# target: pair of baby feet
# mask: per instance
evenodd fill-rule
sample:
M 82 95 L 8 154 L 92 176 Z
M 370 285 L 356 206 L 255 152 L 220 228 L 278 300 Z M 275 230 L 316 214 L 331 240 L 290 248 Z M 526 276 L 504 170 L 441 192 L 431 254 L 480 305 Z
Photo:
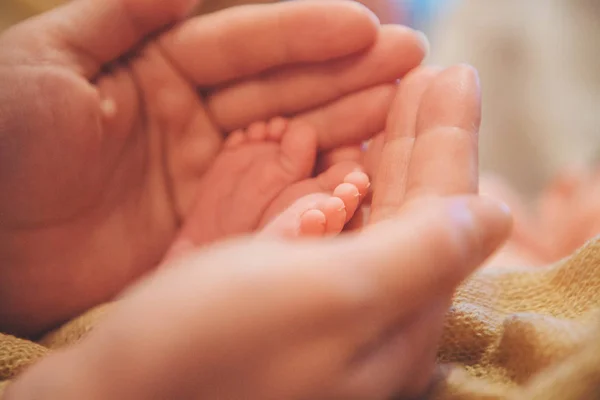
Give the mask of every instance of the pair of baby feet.
M 261 235 L 269 235 L 290 238 L 339 234 L 358 209 L 370 186 L 369 178 L 356 162 L 340 162 L 314 177 L 318 143 L 316 131 L 307 124 L 289 121 L 283 118 L 276 118 L 266 122 L 256 122 L 246 129 L 232 132 L 225 141 L 224 147 L 200 182 L 196 203 L 188 216 L 173 250 L 207 244 L 226 237 L 259 231 Z

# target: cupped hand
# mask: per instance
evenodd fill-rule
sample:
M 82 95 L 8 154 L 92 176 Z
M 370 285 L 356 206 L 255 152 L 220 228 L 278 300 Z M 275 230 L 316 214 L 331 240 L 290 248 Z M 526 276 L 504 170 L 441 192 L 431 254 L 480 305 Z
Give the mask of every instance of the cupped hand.
M 403 398 L 422 392 L 431 378 L 444 315 L 456 286 L 476 268 L 507 238 L 512 223 L 506 209 L 493 201 L 473 195 L 477 186 L 477 172 L 473 165 L 477 153 L 478 87 L 475 72 L 465 66 L 442 71 L 425 67 L 412 73 L 401 84 L 382 143 L 381 162 L 373 204 L 376 222 L 357 233 L 320 241 L 284 243 L 255 239 L 230 242 L 171 261 L 171 266 L 132 290 L 98 328 L 80 344 L 46 359 L 15 382 L 7 394 L 9 400 L 31 398 L 42 392 L 46 398 L 79 398 L 84 392 L 87 397 L 140 399 L 151 398 L 337 399 L 386 399 L 395 394 Z M 413 169 L 414 162 L 430 169 Z
M 350 2 L 314 1 L 240 7 L 178 23 L 192 6 L 193 0 L 78 0 L 8 30 L 0 39 L 0 261 L 0 330 L 32 335 L 111 297 L 158 262 L 194 199 L 197 180 L 219 150 L 225 133 L 256 120 L 281 115 L 307 120 L 318 130 L 322 151 L 349 143 L 356 143 L 381 129 L 394 91 L 393 82 L 422 60 L 425 49 L 417 33 L 402 27 L 379 27 L 375 19 L 363 8 Z
M 456 196 L 469 196 L 476 198 L 479 180 L 478 165 L 478 138 L 481 112 L 480 89 L 476 71 L 468 66 L 456 66 L 443 70 L 439 68 L 422 66 L 412 71 L 400 84 L 389 115 L 385 132 L 374 140 L 367 152 L 365 161 L 367 168 L 374 174 L 374 184 L 370 223 L 376 226 L 383 221 L 414 213 L 423 203 L 439 201 Z M 435 366 L 438 345 L 443 332 L 443 324 L 454 294 L 454 287 L 445 290 L 429 290 L 421 307 L 413 310 L 420 320 L 427 321 L 427 325 L 406 326 L 400 322 L 390 333 L 390 342 L 403 341 L 408 337 L 413 338 L 416 352 L 420 351 L 421 357 L 412 370 L 413 394 L 418 392 L 431 378 Z M 438 237 L 424 235 L 421 240 L 431 242 L 432 250 L 441 258 L 448 251 Z M 497 246 L 508 238 L 511 223 L 507 223 L 504 230 L 496 232 Z M 479 266 L 491 253 L 485 253 L 478 261 Z M 405 373 L 400 368 L 389 373 Z M 422 249 L 414 250 L 418 258 Z M 393 356 L 402 359 L 401 353 Z M 413 253 L 412 248 L 404 250 Z
M 456 286 L 477 267 L 502 243 L 510 231 L 510 219 L 506 210 L 490 200 L 477 197 L 477 134 L 479 118 L 479 86 L 473 69 L 458 66 L 444 71 L 425 67 L 412 72 L 400 85 L 381 144 L 373 207 L 373 223 L 357 234 L 315 242 L 278 243 L 257 239 L 228 243 L 184 257 L 132 290 L 98 328 L 80 344 L 41 362 L 10 387 L 7 399 L 18 400 L 44 393 L 47 398 L 79 398 L 83 393 L 101 398 L 288 398 L 292 399 L 327 398 L 386 399 L 394 394 L 406 396 L 422 392 L 431 377 L 443 319 Z M 69 376 L 67 383 L 56 375 Z
M 55 353 L 22 375 L 5 393 L 6 400 L 45 399 L 269 399 L 389 399 L 394 394 L 408 395 L 420 392 L 428 382 L 438 332 L 436 319 L 446 304 L 431 299 L 449 293 L 500 244 L 508 232 L 510 221 L 505 211 L 494 202 L 473 197 L 435 198 L 416 203 L 410 212 L 370 227 L 359 233 L 336 238 L 302 242 L 289 242 L 254 239 L 232 241 L 181 257 L 128 293 L 86 339 L 71 348 Z

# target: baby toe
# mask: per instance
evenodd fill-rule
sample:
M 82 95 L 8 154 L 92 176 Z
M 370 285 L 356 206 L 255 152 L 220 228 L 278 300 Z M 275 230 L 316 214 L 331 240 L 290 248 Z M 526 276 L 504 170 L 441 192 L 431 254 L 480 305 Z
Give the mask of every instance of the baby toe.
M 225 148 L 231 148 L 236 147 L 242 144 L 246 141 L 246 137 L 245 133 L 241 130 L 236 130 L 229 134 L 224 144 Z
M 278 141 L 282 139 L 283 135 L 286 130 L 288 126 L 288 120 L 282 117 L 277 117 L 270 120 L 267 126 L 267 134 L 269 140 Z
M 364 198 L 367 193 L 370 186 L 370 180 L 367 174 L 361 171 L 354 171 L 346 175 L 344 179 L 344 183 L 348 183 L 354 185 L 357 189 L 359 193 L 361 198 Z
M 263 141 L 267 139 L 267 124 L 261 121 L 259 122 L 255 122 L 250 125 L 247 130 L 247 135 L 250 141 Z
M 325 230 L 325 234 L 335 234 L 340 233 L 343 229 L 346 222 L 346 218 L 347 212 L 343 200 L 337 197 L 331 197 L 323 202 L 320 208 L 324 214 L 327 220 Z
M 323 211 L 316 209 L 311 209 L 303 213 L 300 218 L 300 236 L 321 236 L 326 232 L 327 219 Z
M 340 198 L 343 202 L 345 206 L 346 212 L 346 223 L 352 218 L 358 207 L 361 199 L 360 193 L 358 188 L 354 184 L 348 183 L 342 183 L 335 188 L 333 192 L 333 196 Z

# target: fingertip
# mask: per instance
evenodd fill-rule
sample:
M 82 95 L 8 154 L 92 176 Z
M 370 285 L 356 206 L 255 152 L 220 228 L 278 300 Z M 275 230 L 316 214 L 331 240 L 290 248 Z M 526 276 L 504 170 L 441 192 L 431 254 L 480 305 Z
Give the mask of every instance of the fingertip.
M 373 24 L 378 26 L 382 23 L 381 22 L 379 18 L 373 11 L 363 4 L 359 2 L 348 2 L 343 4 L 350 6 L 348 7 L 353 7 L 358 11 L 367 15 L 373 23 Z
M 469 81 L 474 83 L 478 85 L 479 83 L 479 75 L 477 69 L 473 66 L 469 64 L 461 63 L 447 69 L 451 72 L 461 76 L 463 80 Z
M 478 96 L 480 89 L 480 85 L 479 74 L 476 68 L 468 64 L 458 64 L 448 68 L 442 72 L 442 82 L 449 82 L 458 88 L 461 88 L 464 93 Z
M 463 63 L 452 66 L 446 69 L 445 74 L 451 79 L 455 80 L 468 93 L 472 93 L 473 97 L 480 98 L 480 89 L 481 91 L 480 80 L 478 70 L 472 65 Z
M 513 223 L 512 211 L 506 203 L 491 197 L 481 196 L 480 199 L 481 206 L 485 211 L 490 221 L 494 222 L 492 225 L 497 228 L 496 231 L 500 232 L 501 236 L 507 237 L 512 229 Z
M 413 137 L 415 134 L 415 126 L 420 103 L 423 96 L 431 84 L 443 69 L 436 66 L 419 66 L 408 73 L 402 80 L 399 85 L 386 122 L 386 139 L 391 139 L 399 136 L 408 137 Z
M 501 246 L 508 238 L 512 229 L 513 221 L 511 210 L 505 203 L 488 196 L 470 196 L 455 199 L 450 203 L 452 220 L 455 224 L 462 232 L 469 242 L 467 246 L 470 253 L 479 259 L 473 260 L 473 265 L 478 266 Z
M 401 52 L 405 68 L 404 70 L 397 70 L 398 74 L 395 78 L 400 78 L 405 75 L 411 70 L 418 67 L 429 53 L 429 42 L 424 33 L 403 25 L 392 24 L 390 25 L 382 25 L 379 31 L 379 36 L 378 41 L 387 42 L 396 46 Z
M 312 40 L 308 41 L 302 40 L 312 48 L 310 52 L 314 54 L 314 40 L 321 41 L 322 48 L 321 59 L 328 60 L 333 58 L 352 54 L 365 49 L 373 44 L 378 38 L 380 27 L 379 19 L 367 7 L 357 2 L 339 1 L 307 0 L 300 2 L 283 2 L 280 6 L 280 11 L 286 10 L 286 19 L 294 26 L 294 32 L 302 31 L 309 32 Z M 296 40 L 297 45 L 301 43 Z
M 430 52 L 430 43 L 428 38 L 425 33 L 424 33 L 420 31 L 414 31 L 417 36 L 424 55 L 423 57 L 425 58 L 429 56 Z
M 473 133 L 478 130 L 481 117 L 481 101 L 479 77 L 476 69 L 470 65 L 460 64 L 445 69 L 436 76 L 425 92 L 419 109 L 417 121 L 417 131 L 421 132 L 440 127 L 454 127 Z
M 432 293 L 451 295 L 456 287 L 477 269 L 507 238 L 512 225 L 510 212 L 505 205 L 494 200 L 473 195 L 453 198 L 430 197 L 411 202 L 397 217 L 368 226 L 358 234 L 347 235 L 336 250 L 348 260 L 343 266 L 351 283 L 353 272 L 361 284 L 359 292 L 366 303 L 405 305 L 400 309 L 390 307 L 389 312 L 395 315 L 407 315 L 431 300 Z

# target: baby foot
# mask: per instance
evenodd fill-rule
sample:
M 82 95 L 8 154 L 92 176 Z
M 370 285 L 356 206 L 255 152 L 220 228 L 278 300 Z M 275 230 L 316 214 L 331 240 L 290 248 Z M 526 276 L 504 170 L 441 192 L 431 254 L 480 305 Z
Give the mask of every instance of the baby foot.
M 192 211 L 187 217 L 178 242 L 194 245 L 206 244 L 227 237 L 256 231 L 299 199 L 310 194 L 315 194 L 296 205 L 296 210 L 306 211 L 307 215 L 301 219 L 303 225 L 302 232 L 318 228 L 311 222 L 317 211 L 326 211 L 326 232 L 342 230 L 334 226 L 335 213 L 330 212 L 330 207 L 344 208 L 346 215 L 354 214 L 360 195 L 355 199 L 333 200 L 322 202 L 325 196 L 331 196 L 338 185 L 349 179 L 338 191 L 361 189 L 369 183 L 364 173 L 356 184 L 352 181 L 357 176 L 348 175 L 360 166 L 355 162 L 340 162 L 316 177 L 308 179 L 314 172 L 317 149 L 317 134 L 308 124 L 292 123 L 282 118 L 276 118 L 266 123 L 254 123 L 246 131 L 239 130 L 232 133 L 225 142 L 224 147 L 202 179 L 196 202 Z
M 231 133 L 224 143 L 224 147 L 203 177 L 199 187 L 196 203 L 188 216 L 182 234 L 191 239 L 194 244 L 204 244 L 229 236 L 252 232 L 257 228 L 265 211 L 278 196 L 290 185 L 310 176 L 315 163 L 317 148 L 317 134 L 310 126 L 298 123 L 292 123 L 282 118 L 276 118 L 266 123 L 262 122 L 254 123 L 246 130 L 238 130 Z
M 346 175 L 341 184 L 337 185 L 331 194 L 323 193 L 312 193 L 299 198 L 289 207 L 277 216 L 265 226 L 260 235 L 265 235 L 292 238 L 296 238 L 304 236 L 317 236 L 332 235 L 340 233 L 348 221 L 352 218 L 368 191 L 370 184 L 368 176 L 362 172 L 356 171 Z M 297 188 L 290 188 L 294 192 Z
M 354 171 L 346 174 L 332 190 L 326 193 L 326 189 L 347 169 L 356 165 L 348 163 L 335 166 L 331 168 L 325 173 L 315 178 L 302 181 L 289 187 L 269 208 L 265 214 L 265 221 L 259 224 L 264 227 L 258 236 L 268 236 L 292 239 L 302 237 L 333 235 L 341 232 L 347 223 L 359 209 L 360 204 L 368 192 L 370 184 L 368 176 L 360 171 Z M 184 229 L 167 254 L 166 258 L 172 258 L 188 252 L 196 248 L 200 244 L 195 237 L 189 235 L 190 229 Z M 275 215 L 270 221 L 266 215 Z M 285 208 L 291 201 L 291 205 Z

